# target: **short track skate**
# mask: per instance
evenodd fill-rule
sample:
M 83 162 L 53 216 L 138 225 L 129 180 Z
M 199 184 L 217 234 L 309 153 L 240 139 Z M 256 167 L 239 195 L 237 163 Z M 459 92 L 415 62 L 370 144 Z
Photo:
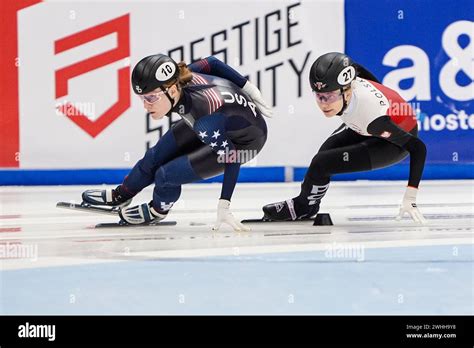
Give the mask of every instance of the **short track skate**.
M 269 218 L 265 216 L 259 219 L 247 219 L 240 221 L 243 223 L 300 223 L 305 222 L 312 221 L 314 226 L 325 225 L 333 225 L 332 218 L 331 220 L 330 214 L 326 213 L 318 213 L 315 217 L 299 219 L 297 220 L 288 220 L 284 221 L 276 220 L 269 219 Z
M 112 207 L 94 206 L 84 202 L 80 204 L 73 203 L 67 202 L 58 202 L 56 207 L 60 208 L 86 212 L 89 212 L 102 214 L 118 216 L 121 207 Z M 166 221 L 154 222 L 143 224 L 130 224 L 122 220 L 118 221 L 120 222 L 114 223 L 100 223 L 95 226 L 97 228 L 103 228 L 126 227 L 132 227 L 155 226 L 172 226 L 178 223 L 175 221 Z

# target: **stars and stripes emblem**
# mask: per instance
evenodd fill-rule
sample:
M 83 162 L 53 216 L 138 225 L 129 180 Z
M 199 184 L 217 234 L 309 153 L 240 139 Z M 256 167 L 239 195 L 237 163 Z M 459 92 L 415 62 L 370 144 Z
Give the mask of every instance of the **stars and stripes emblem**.
M 201 90 L 201 91 L 205 97 L 208 103 L 209 110 L 209 114 L 213 113 L 223 105 L 223 102 L 219 96 L 214 88 L 207 88 L 209 89 L 205 89 Z M 208 85 L 209 83 L 208 81 L 201 76 L 197 74 L 193 74 L 193 78 L 192 82 L 197 85 Z

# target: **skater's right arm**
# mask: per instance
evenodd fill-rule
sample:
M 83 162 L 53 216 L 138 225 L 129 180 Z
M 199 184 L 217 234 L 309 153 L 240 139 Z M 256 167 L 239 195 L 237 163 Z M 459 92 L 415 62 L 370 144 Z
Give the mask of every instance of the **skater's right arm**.
M 189 65 L 190 70 L 197 73 L 202 73 L 223 78 L 232 82 L 242 89 L 246 93 L 251 97 L 261 112 L 263 116 L 272 117 L 273 113 L 271 106 L 268 105 L 263 98 L 260 90 L 243 76 L 231 67 L 213 56 L 210 56 Z
M 409 214 L 415 222 L 422 224 L 426 224 L 426 220 L 418 209 L 416 203 L 416 198 L 425 163 L 427 150 L 425 145 L 422 140 L 406 131 L 401 128 L 392 121 L 389 116 L 382 116 L 371 122 L 367 128 L 368 132 L 374 136 L 384 139 L 406 150 L 410 155 L 410 168 L 408 185 L 400 208 L 398 219 L 401 219 L 405 213 Z
M 243 76 L 231 67 L 213 56 L 208 57 L 200 60 L 189 65 L 189 69 L 193 72 L 206 74 L 223 78 L 232 82 L 242 89 L 248 80 Z
M 377 118 L 368 125 L 367 130 L 371 135 L 388 141 L 406 150 L 410 155 L 410 168 L 408 185 L 409 187 L 418 188 L 424 168 L 427 150 L 425 145 L 422 140 L 406 131 L 401 128 L 392 121 L 389 116 L 382 116 Z

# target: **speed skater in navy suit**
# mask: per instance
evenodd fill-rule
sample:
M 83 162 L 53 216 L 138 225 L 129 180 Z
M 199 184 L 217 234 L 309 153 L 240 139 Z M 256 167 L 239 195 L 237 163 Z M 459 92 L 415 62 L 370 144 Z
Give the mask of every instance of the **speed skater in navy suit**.
M 232 68 L 214 57 L 209 57 L 188 65 L 183 62 L 177 63 L 171 58 L 161 53 L 142 58 L 133 69 L 131 80 L 133 90 L 143 102 L 143 106 L 153 119 L 157 120 L 176 112 L 181 118 L 135 165 L 120 185 L 113 189 L 99 190 L 88 190 L 83 193 L 84 202 L 94 205 L 120 206 L 120 217 L 129 224 L 145 224 L 164 220 L 180 196 L 182 185 L 224 174 L 221 192 L 217 207 L 217 219 L 213 228 L 218 230 L 224 222 L 237 231 L 249 229 L 236 219 L 230 211 L 230 203 L 238 178 L 241 165 L 251 160 L 262 150 L 267 138 L 267 127 L 263 116 L 272 117 L 272 110 L 264 100 L 258 88 Z M 153 196 L 150 202 L 134 206 L 129 206 L 133 198 L 146 187 L 154 184 Z

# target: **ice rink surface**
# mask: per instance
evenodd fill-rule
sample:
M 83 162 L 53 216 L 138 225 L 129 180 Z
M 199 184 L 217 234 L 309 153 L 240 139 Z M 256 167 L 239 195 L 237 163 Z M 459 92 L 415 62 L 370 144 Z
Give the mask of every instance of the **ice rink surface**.
M 253 224 L 251 232 L 235 233 L 225 226 L 218 232 L 211 231 L 221 184 L 185 185 L 180 199 L 167 219 L 177 221 L 177 226 L 161 226 L 107 229 L 94 229 L 96 223 L 117 221 L 116 217 L 59 209 L 54 206 L 60 201 L 80 203 L 80 193 L 88 187 L 73 186 L 51 187 L 0 187 L 0 314 L 474 314 L 473 289 L 473 181 L 423 181 L 418 196 L 418 206 L 429 222 L 426 226 L 418 226 L 407 217 L 400 222 L 394 221 L 406 182 L 333 182 L 322 204 L 321 212 L 330 213 L 335 226 L 312 226 L 311 222 Z M 299 183 L 238 184 L 231 207 L 235 216 L 241 219 L 262 217 L 262 205 L 294 197 L 299 191 Z M 134 199 L 134 203 L 149 202 L 152 189 L 147 189 Z

